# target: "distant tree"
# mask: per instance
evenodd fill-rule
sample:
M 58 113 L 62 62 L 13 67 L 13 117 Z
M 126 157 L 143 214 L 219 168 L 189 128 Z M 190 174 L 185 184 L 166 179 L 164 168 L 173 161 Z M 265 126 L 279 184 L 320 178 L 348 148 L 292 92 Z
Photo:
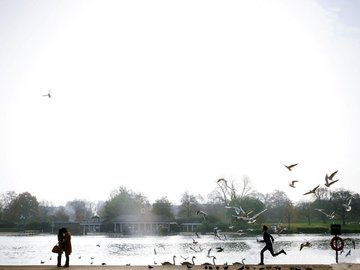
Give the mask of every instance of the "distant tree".
M 94 216 L 94 204 L 90 202 L 83 200 L 74 200 L 66 203 L 66 209 L 69 209 L 70 215 L 72 220 L 77 221 L 83 221 L 88 220 L 92 217 Z
M 39 217 L 40 221 L 51 221 L 52 211 L 54 207 L 49 202 L 45 201 L 41 201 L 40 203 L 39 201 Z
M 247 196 L 240 199 L 240 198 L 235 199 L 230 202 L 230 206 L 232 206 L 240 208 L 244 210 L 246 214 L 242 213 L 240 214 L 242 215 L 246 215 L 250 217 L 262 211 L 266 208 L 266 205 L 257 198 L 251 196 Z M 266 212 L 255 219 L 260 223 L 265 220 Z M 236 215 L 235 211 L 232 209 L 227 209 L 230 210 L 231 216 Z M 232 217 L 232 220 L 234 220 L 234 217 Z
M 330 192 L 328 188 L 323 187 L 319 187 L 315 192 L 315 196 L 316 200 L 321 201 L 326 201 L 330 200 Z
M 290 225 L 291 219 L 294 213 L 293 210 L 293 206 L 292 202 L 288 197 L 284 191 L 276 190 L 271 193 L 265 195 L 265 204 L 268 210 L 266 215 L 274 222 L 283 222 L 285 219 Z
M 152 213 L 157 215 L 164 216 L 169 218 L 173 218 L 174 216 L 174 214 L 172 212 L 172 206 L 170 202 L 167 197 L 162 197 L 162 198 L 155 201 L 152 206 Z
M 102 216 L 108 219 L 114 218 L 122 214 L 140 214 L 143 209 L 149 207 L 149 203 L 147 198 L 143 195 L 139 193 L 134 193 L 133 191 L 129 190 L 122 186 L 118 189 L 112 192 L 108 201 L 107 200 L 103 209 Z
M 6 212 L 6 220 L 16 223 L 20 225 L 25 225 L 30 222 L 38 221 L 39 215 L 39 204 L 35 196 L 32 196 L 29 192 L 25 192 L 18 195 L 9 203 L 8 208 Z
M 307 222 L 309 226 L 310 225 L 311 225 L 312 216 L 314 213 L 314 209 L 312 203 L 313 202 L 303 201 L 301 202 L 299 202 L 296 207 L 297 213 L 299 216 L 301 221 L 304 217 Z
M 0 194 L 0 221 L 3 220 L 5 220 L 7 218 L 6 216 L 9 210 L 9 206 L 12 201 L 18 196 L 14 191 L 10 191 Z
M 335 213 L 341 220 L 343 225 L 345 225 L 348 217 L 349 215 L 349 211 L 348 213 L 343 205 L 344 204 L 346 204 L 349 198 L 350 198 L 354 195 L 348 190 L 342 189 L 337 189 L 336 191 L 332 192 L 331 193 L 330 206 L 331 204 L 332 210 L 336 212 Z
M 60 206 L 55 212 L 54 217 L 53 215 L 53 220 L 59 222 L 65 222 L 69 221 L 70 217 L 69 216 L 66 212 L 66 210 L 64 206 Z
M 216 181 L 217 187 L 210 195 L 208 198 L 213 202 L 218 201 L 216 202 L 223 203 L 224 205 L 228 205 L 230 201 L 237 199 L 241 199 L 249 195 L 253 192 L 252 186 L 250 180 L 247 176 L 243 176 L 242 182 L 241 186 L 234 181 L 235 180 L 228 180 L 223 178 L 219 179 Z
M 196 198 L 197 197 L 193 195 L 188 192 L 186 192 L 182 194 L 181 199 L 181 203 L 179 211 L 179 216 L 183 218 L 187 218 L 194 217 L 196 214 L 197 210 L 199 210 L 199 203 Z

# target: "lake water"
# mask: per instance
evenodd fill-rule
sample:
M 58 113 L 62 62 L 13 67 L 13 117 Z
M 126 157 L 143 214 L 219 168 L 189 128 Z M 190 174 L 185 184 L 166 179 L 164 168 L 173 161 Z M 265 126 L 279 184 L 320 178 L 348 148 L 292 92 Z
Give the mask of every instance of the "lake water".
M 155 265 L 167 260 L 171 262 L 174 254 L 176 258 L 176 264 L 180 264 L 187 257 L 190 262 L 192 256 L 196 256 L 195 265 L 213 261 L 206 255 L 211 247 L 210 255 L 216 256 L 216 264 L 240 262 L 244 257 L 247 264 L 257 264 L 259 260 L 259 254 L 264 245 L 263 243 L 258 243 L 256 239 L 261 239 L 261 234 L 257 237 L 250 237 L 235 235 L 228 236 L 226 240 L 220 240 L 211 235 L 204 235 L 197 239 L 195 235 L 124 237 L 109 237 L 105 235 L 72 236 L 73 253 L 70 258 L 70 265 L 99 265 L 103 263 L 110 265 Z M 330 246 L 331 235 L 312 235 L 289 235 L 275 236 L 274 248 L 275 252 L 283 248 L 287 251 L 287 255 L 282 254 L 273 258 L 268 252 L 265 253 L 265 263 L 272 264 L 330 264 L 335 263 L 335 253 Z M 36 265 L 41 263 L 49 265 L 56 265 L 56 254 L 50 252 L 58 236 L 45 234 L 32 236 L 0 236 L 0 265 Z M 343 235 L 342 238 L 350 237 L 355 240 L 357 249 L 353 249 L 350 241 L 345 242 L 343 253 L 339 254 L 339 262 L 360 263 L 360 253 L 358 248 L 360 241 L 360 235 Z M 305 240 L 312 242 L 312 246 L 308 248 L 298 249 Z M 225 251 L 217 253 L 217 247 L 222 247 Z M 193 238 L 199 243 L 193 245 Z M 351 251 L 350 255 L 346 256 Z

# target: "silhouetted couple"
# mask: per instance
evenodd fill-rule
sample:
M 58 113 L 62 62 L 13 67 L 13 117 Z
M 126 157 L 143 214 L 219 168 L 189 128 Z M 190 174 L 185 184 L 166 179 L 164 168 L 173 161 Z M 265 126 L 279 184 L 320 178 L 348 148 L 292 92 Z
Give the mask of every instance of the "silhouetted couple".
M 61 263 L 62 253 L 65 252 L 65 256 L 66 260 L 64 267 L 69 267 L 69 255 L 70 255 L 72 251 L 71 240 L 71 235 L 66 228 L 60 228 L 58 232 L 58 243 L 61 249 L 61 250 L 58 254 L 57 263 L 57 267 L 61 267 Z
M 261 260 L 259 264 L 259 265 L 263 265 L 264 263 L 264 252 L 268 249 L 272 256 L 277 256 L 280 254 L 285 254 L 286 256 L 286 253 L 283 248 L 280 252 L 274 253 L 273 249 L 273 245 L 274 239 L 270 233 L 268 233 L 268 227 L 265 225 L 263 225 L 263 240 L 258 241 L 261 242 L 265 243 L 265 247 L 261 250 L 260 254 L 260 258 Z

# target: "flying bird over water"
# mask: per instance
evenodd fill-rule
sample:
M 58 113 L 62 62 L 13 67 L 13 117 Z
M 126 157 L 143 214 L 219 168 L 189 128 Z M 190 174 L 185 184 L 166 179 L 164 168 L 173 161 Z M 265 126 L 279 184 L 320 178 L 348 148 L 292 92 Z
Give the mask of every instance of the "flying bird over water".
M 224 248 L 220 247 L 216 247 L 218 253 L 219 252 L 223 252 L 224 250 Z
M 321 185 L 319 185 L 317 186 L 311 190 L 303 194 L 303 195 L 314 194 L 315 194 L 315 192 L 319 187 Z
M 346 253 L 345 257 L 352 255 L 351 254 L 351 249 Z
M 300 182 L 298 180 L 294 180 L 290 182 L 289 181 L 289 186 L 293 188 L 295 188 L 295 183 Z
M 249 223 L 253 223 L 255 222 L 257 217 L 266 211 L 268 210 L 266 209 L 263 210 L 251 217 L 243 216 L 233 216 L 236 217 L 238 219 L 240 219 L 248 222 Z
M 309 241 L 305 241 L 307 242 L 301 243 L 300 247 L 300 251 L 305 247 L 311 247 L 311 243 Z
M 292 171 L 292 168 L 298 165 L 298 163 L 292 164 L 290 165 L 286 165 L 282 163 L 289 171 Z

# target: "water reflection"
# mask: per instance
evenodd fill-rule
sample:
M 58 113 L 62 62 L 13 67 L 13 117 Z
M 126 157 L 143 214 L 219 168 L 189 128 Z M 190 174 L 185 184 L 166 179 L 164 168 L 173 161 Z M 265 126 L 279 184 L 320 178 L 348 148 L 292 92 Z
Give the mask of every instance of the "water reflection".
M 172 256 L 176 255 L 176 263 L 179 264 L 186 259 L 191 260 L 192 255 L 196 256 L 195 263 L 199 264 L 207 262 L 212 263 L 212 259 L 207 256 L 209 251 L 211 255 L 216 256 L 216 264 L 240 262 L 245 257 L 248 264 L 257 264 L 259 260 L 259 254 L 264 244 L 256 242 L 256 237 L 230 236 L 224 241 L 215 238 L 210 234 L 197 239 L 198 243 L 194 246 L 192 236 L 177 235 L 160 237 L 149 236 L 143 237 L 127 237 L 117 238 L 102 236 L 73 236 L 73 253 L 71 257 L 71 265 L 87 265 L 91 263 L 97 265 L 104 263 L 108 265 L 123 265 L 127 264 L 138 265 L 159 264 L 164 261 L 172 261 Z M 275 238 L 274 251 L 285 249 L 288 255 L 281 255 L 273 258 L 269 253 L 265 253 L 265 262 L 271 264 L 324 264 L 335 263 L 335 253 L 330 247 L 329 242 L 332 236 L 328 235 L 285 235 Z M 0 264 L 11 265 L 38 265 L 42 260 L 46 264 L 55 264 L 56 255 L 51 253 L 51 248 L 56 242 L 56 235 L 39 235 L 24 237 L 0 236 Z M 358 248 L 353 250 L 351 243 L 345 243 L 344 253 L 339 255 L 339 262 L 360 263 Z M 311 241 L 311 247 L 303 248 L 300 252 L 300 245 L 305 241 Z M 350 235 L 355 241 L 356 247 L 360 245 L 359 235 Z M 352 249 L 350 256 L 345 256 L 349 249 Z M 222 248 L 223 252 L 217 252 L 218 247 Z

